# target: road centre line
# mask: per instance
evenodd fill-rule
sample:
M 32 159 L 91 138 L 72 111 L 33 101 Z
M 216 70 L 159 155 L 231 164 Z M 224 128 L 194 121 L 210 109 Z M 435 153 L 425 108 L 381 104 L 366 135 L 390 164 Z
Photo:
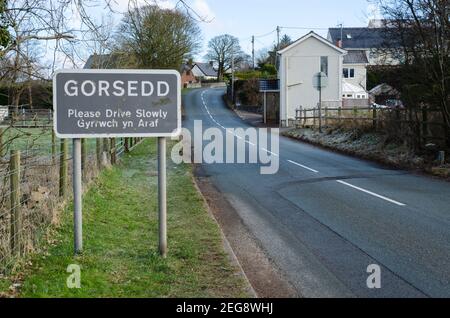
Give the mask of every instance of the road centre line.
M 320 172 L 316 170 L 309 167 L 296 162 L 291 160 L 286 160 L 290 163 L 305 169 L 310 171 L 314 173 L 318 173 Z
M 342 180 L 337 180 L 338 183 L 354 189 L 370 195 L 383 200 L 402 207 L 406 206 L 406 204 L 397 201 L 362 188 L 353 185 Z M 207 106 L 207 104 L 204 98 L 205 90 L 201 95 L 204 107 L 212 121 L 228 133 L 233 135 L 237 138 L 242 140 L 243 138 L 230 131 L 220 124 L 216 120 L 212 115 Z M 312 172 L 315 173 L 319 173 L 319 171 L 299 163 L 291 160 L 287 160 L 287 162 Z M 266 152 L 275 156 L 280 157 L 279 154 L 274 153 L 270 151 L 265 148 L 260 149 Z M 245 140 L 246 143 L 253 146 L 257 146 L 255 144 L 249 141 Z
M 402 203 L 386 197 L 367 190 L 353 185 L 344 181 L 340 180 L 337 180 L 337 182 L 343 185 L 345 185 L 352 188 L 365 193 L 381 199 L 399 206 L 403 206 L 402 207 L 406 206 L 406 204 Z
M 201 96 L 203 103 L 203 105 L 209 116 L 212 121 L 217 125 L 223 129 L 228 133 L 232 135 L 241 140 L 244 140 L 244 138 L 232 132 L 227 129 L 216 120 L 212 115 L 207 106 L 207 104 L 204 98 L 204 94 L 206 93 L 206 90 L 202 92 Z M 274 153 L 264 148 L 261 148 L 261 150 L 273 155 L 279 157 L 279 154 Z M 256 146 L 255 144 L 249 141 L 245 140 L 245 144 L 246 143 L 252 146 Z

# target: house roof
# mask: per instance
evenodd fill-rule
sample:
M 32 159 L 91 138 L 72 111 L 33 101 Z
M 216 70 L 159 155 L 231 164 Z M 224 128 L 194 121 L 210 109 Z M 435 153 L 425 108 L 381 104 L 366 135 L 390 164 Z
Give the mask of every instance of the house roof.
M 185 72 L 186 70 L 186 72 L 191 70 L 193 66 L 186 63 L 183 63 L 180 68 L 180 72 L 181 74 Z
M 202 71 L 205 76 L 210 77 L 217 77 L 217 71 L 212 67 L 210 63 L 195 63 L 200 70 Z
M 312 31 L 311 32 L 300 38 L 285 48 L 277 52 L 281 55 L 295 47 L 299 44 L 312 37 L 315 38 L 321 42 L 332 48 L 336 50 L 342 54 L 346 54 L 347 52 L 327 40 L 316 33 Z
M 350 50 L 347 55 L 344 56 L 344 60 L 343 63 L 346 64 L 368 64 L 369 62 L 365 51 L 361 50 Z
M 341 40 L 341 33 L 342 31 L 342 47 L 346 49 L 370 49 L 386 47 L 389 41 L 386 37 L 386 30 L 383 28 L 359 27 L 353 27 L 351 28 L 344 28 L 341 30 L 341 28 L 329 28 L 329 40 L 333 43 L 337 43 L 337 41 Z M 388 44 L 394 44 L 393 42 Z

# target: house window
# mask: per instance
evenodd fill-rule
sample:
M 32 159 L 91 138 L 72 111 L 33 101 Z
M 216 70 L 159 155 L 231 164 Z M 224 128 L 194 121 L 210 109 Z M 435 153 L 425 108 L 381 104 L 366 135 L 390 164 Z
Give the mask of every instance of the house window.
M 343 70 L 343 74 L 344 78 L 355 78 L 355 69 L 353 68 L 344 68 Z
M 322 56 L 320 60 L 321 62 L 321 72 L 325 73 L 328 77 L 328 56 Z

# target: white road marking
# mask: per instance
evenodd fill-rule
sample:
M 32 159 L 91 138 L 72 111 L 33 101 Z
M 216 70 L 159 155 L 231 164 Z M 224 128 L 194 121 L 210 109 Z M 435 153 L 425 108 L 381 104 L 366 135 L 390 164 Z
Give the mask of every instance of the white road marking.
M 362 192 L 373 196 L 386 201 L 402 207 L 406 206 L 406 204 L 402 203 L 386 197 L 367 190 L 353 185 L 341 180 L 336 181 L 341 184 Z M 233 135 L 238 138 L 242 140 L 243 138 L 230 131 L 218 122 L 212 115 L 207 106 L 207 104 L 204 98 L 206 91 L 204 91 L 201 95 L 204 107 L 209 116 L 214 123 L 223 129 L 228 133 Z M 291 160 L 286 160 L 290 163 L 310 171 L 314 173 L 319 173 L 319 171 Z M 279 157 L 279 154 L 274 153 L 270 151 L 265 148 L 260 148 L 264 151 L 275 156 Z M 246 140 L 245 142 L 250 145 L 255 146 L 255 144 Z
M 316 170 L 309 167 L 296 162 L 291 160 L 286 160 L 290 163 L 305 169 L 310 171 L 314 173 L 318 173 L 320 172 Z
M 223 129 L 228 133 L 232 135 L 241 140 L 245 139 L 244 138 L 230 131 L 218 122 L 212 115 L 210 111 L 204 98 L 206 91 L 203 91 L 201 95 L 202 101 L 203 101 L 203 105 L 206 111 L 210 118 L 215 124 Z M 268 150 L 264 148 L 260 148 L 264 151 L 275 156 L 279 157 L 279 155 Z M 255 144 L 247 140 L 244 142 L 252 146 L 256 146 Z
M 406 206 L 406 204 L 396 201 L 381 195 L 375 193 L 364 189 L 353 185 L 349 183 L 345 182 L 341 180 L 337 180 L 338 183 L 342 184 L 347 186 L 365 193 L 381 199 L 389 202 L 399 206 Z
M 274 156 L 279 157 L 279 155 L 273 152 L 266 149 L 266 148 L 262 148 L 260 149 Z

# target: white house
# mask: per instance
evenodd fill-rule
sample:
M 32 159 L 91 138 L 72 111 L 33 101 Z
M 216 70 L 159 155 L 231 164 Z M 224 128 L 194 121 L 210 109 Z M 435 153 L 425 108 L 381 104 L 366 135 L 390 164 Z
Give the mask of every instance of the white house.
M 345 99 L 368 99 L 367 86 L 367 66 L 369 63 L 367 56 L 365 52 L 361 50 L 349 50 L 346 56 L 344 56 L 343 65 L 343 88 L 342 97 Z
M 296 115 L 296 111 L 299 107 L 308 108 L 315 108 L 319 102 L 319 92 L 314 86 L 314 77 L 320 72 L 325 73 L 328 77 L 328 85 L 322 91 L 322 102 L 334 105 L 338 105 L 342 104 L 343 68 L 344 57 L 347 52 L 315 33 L 311 32 L 284 49 L 278 52 L 280 59 L 279 80 L 280 78 L 280 118 L 282 126 L 289 126 L 295 119 Z
M 195 63 L 192 69 L 192 74 L 193 72 L 194 76 L 200 79 L 207 80 L 217 80 L 218 76 L 217 72 L 214 68 L 212 64 L 213 63 Z

